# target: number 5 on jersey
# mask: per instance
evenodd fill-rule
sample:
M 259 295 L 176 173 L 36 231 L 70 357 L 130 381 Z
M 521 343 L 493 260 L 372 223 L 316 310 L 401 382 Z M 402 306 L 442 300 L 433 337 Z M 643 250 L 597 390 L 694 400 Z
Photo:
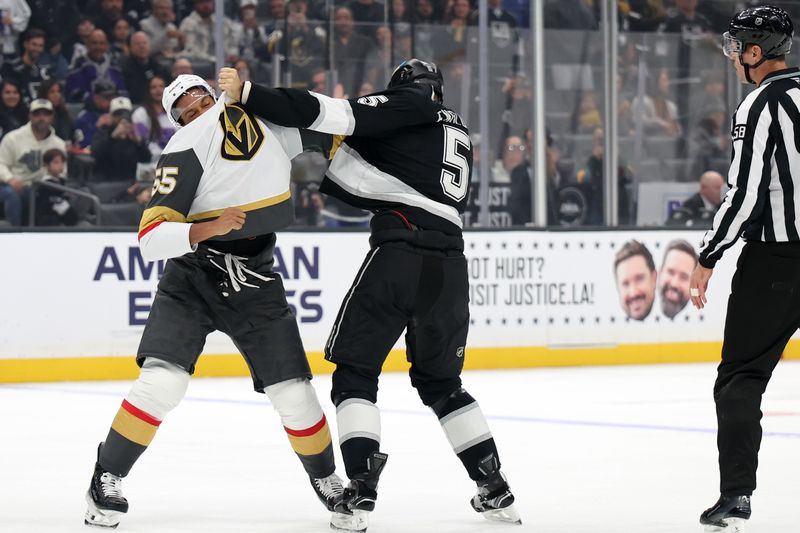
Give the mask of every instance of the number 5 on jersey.
M 470 176 L 470 169 L 469 162 L 464 153 L 469 153 L 471 143 L 468 135 L 463 131 L 452 126 L 444 125 L 444 144 L 443 167 L 441 174 L 441 183 L 444 193 L 449 197 L 459 202 L 465 198 L 468 188 Z
M 164 195 L 168 195 L 174 190 L 177 183 L 176 179 L 179 172 L 179 167 L 160 167 L 155 170 L 154 176 L 155 178 L 153 188 L 153 196 L 157 193 Z

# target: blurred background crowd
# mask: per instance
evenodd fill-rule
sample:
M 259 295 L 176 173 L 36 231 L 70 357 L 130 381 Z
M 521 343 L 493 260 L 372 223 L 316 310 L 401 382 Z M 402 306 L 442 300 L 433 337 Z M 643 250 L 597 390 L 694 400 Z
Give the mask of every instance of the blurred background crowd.
M 164 88 L 178 74 L 195 73 L 215 83 L 216 16 L 222 16 L 222 42 L 226 64 L 237 69 L 242 79 L 270 85 L 303 88 L 338 97 L 359 97 L 383 89 L 395 65 L 411 56 L 436 62 L 445 75 L 445 104 L 460 114 L 474 133 L 478 131 L 479 82 L 477 1 L 465 0 L 224 0 L 224 13 L 216 14 L 213 0 L 0 0 L 0 35 L 3 57 L 0 88 L 0 226 L 135 226 L 150 196 L 154 165 L 174 131 L 160 103 Z M 618 112 L 618 220 L 621 225 L 707 226 L 721 201 L 730 154 L 730 116 L 746 88 L 738 85 L 720 50 L 720 36 L 734 13 L 752 2 L 737 0 L 618 0 L 618 57 L 616 91 L 605 94 L 601 0 L 544 0 L 544 100 L 548 226 L 604 226 L 604 99 L 616 97 Z M 490 146 L 490 176 L 480 177 L 477 152 L 465 227 L 532 226 L 534 198 L 532 155 L 533 110 L 531 0 L 488 0 L 488 61 L 489 111 L 488 138 L 472 133 L 473 146 Z M 317 188 L 326 163 L 321 153 L 304 153 L 294 161 L 293 190 L 298 227 L 364 227 L 370 215 L 320 195 Z M 800 2 L 774 1 L 795 16 L 800 15 Z M 489 218 L 479 217 L 481 197 L 489 200 Z

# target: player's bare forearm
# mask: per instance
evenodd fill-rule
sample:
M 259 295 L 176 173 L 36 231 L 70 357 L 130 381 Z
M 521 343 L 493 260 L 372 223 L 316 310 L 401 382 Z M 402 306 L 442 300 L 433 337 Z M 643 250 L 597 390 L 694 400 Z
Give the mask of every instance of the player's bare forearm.
M 193 246 L 198 243 L 209 239 L 213 237 L 225 235 L 234 230 L 240 230 L 245 223 L 246 215 L 241 209 L 235 208 L 228 208 L 223 211 L 219 218 L 211 221 L 199 223 L 194 223 L 190 229 L 189 236 L 190 244 Z

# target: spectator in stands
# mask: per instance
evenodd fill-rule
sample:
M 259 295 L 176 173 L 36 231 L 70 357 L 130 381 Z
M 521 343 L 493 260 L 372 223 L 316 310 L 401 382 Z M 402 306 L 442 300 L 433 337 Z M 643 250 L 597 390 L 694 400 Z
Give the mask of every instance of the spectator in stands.
M 23 44 L 23 53 L 20 57 L 4 62 L 2 69 L 2 79 L 12 79 L 16 80 L 24 101 L 27 103 L 36 98 L 38 87 L 41 82 L 49 77 L 46 71 L 42 70 L 38 64 L 39 59 L 45 49 L 45 34 L 43 30 L 36 28 L 29 28 L 25 33 Z
M 724 74 L 716 70 L 710 70 L 703 73 L 703 89 L 700 93 L 694 94 L 690 102 L 689 112 L 691 117 L 701 117 L 704 112 L 710 107 L 717 108 L 725 105 L 725 81 Z
M 265 31 L 269 38 L 274 32 L 282 30 L 284 27 L 284 20 L 286 17 L 286 0 L 269 0 L 269 19 L 265 27 Z
M 377 27 L 384 22 L 384 14 L 385 4 L 376 2 L 375 0 L 351 0 L 347 5 L 351 10 L 356 26 L 356 31 L 374 41 Z
M 520 165 L 525 164 L 527 147 L 521 137 L 513 135 L 506 138 L 503 148 L 503 151 L 500 159 L 496 160 L 492 170 L 492 183 L 509 183 L 511 180 L 511 175 L 514 169 Z
M 285 25 L 286 37 L 283 29 L 275 31 L 270 35 L 267 50 L 270 55 L 278 51 L 285 56 L 285 67 L 291 74 L 293 88 L 308 88 L 312 77 L 317 70 L 322 67 L 325 55 L 326 45 L 324 37 L 325 33 L 322 29 L 311 24 L 307 19 L 307 3 L 303 0 L 291 0 L 287 6 L 287 19 Z M 290 50 L 283 50 L 287 45 Z
M 545 28 L 568 30 L 596 30 L 598 27 L 598 20 L 592 7 L 583 0 L 547 0 L 544 9 L 544 20 Z
M 69 72 L 69 64 L 63 54 L 63 47 L 57 36 L 48 36 L 46 40 L 46 51 L 39 57 L 38 64 L 41 70 L 47 73 L 49 77 L 59 80 L 64 80 Z
M 265 28 L 259 25 L 256 14 L 257 0 L 242 0 L 240 6 L 239 11 L 240 21 L 235 24 L 236 41 L 239 47 L 239 56 L 247 61 L 261 60 L 265 61 L 268 59 L 267 48 L 268 35 Z
M 468 25 L 470 21 L 471 9 L 469 0 L 453 0 L 449 7 L 445 17 L 446 26 L 438 29 L 434 34 L 432 43 L 435 61 L 439 67 L 443 69 L 453 62 L 463 62 L 466 58 Z
M 96 129 L 103 125 L 107 125 L 111 123 L 111 118 L 109 114 L 110 102 L 117 94 L 116 86 L 108 80 L 102 79 L 94 81 L 91 93 L 86 97 L 84 107 L 77 116 L 75 122 L 75 140 L 82 149 L 91 146 Z
M 41 99 L 46 99 L 50 101 L 54 108 L 53 128 L 57 136 L 65 141 L 68 149 L 74 139 L 74 127 L 73 122 L 65 103 L 61 82 L 52 78 L 44 81 L 40 86 L 37 97 Z
M 96 28 L 103 31 L 106 36 L 113 36 L 115 26 L 119 19 L 126 18 L 123 12 L 123 0 L 100 0 L 100 12 L 95 16 L 94 21 Z M 130 26 L 136 27 L 136 22 L 133 20 L 128 20 Z
M 727 110 L 721 101 L 714 105 L 710 105 L 704 111 L 692 132 L 689 147 L 690 167 L 688 176 L 697 176 L 707 170 L 729 166 L 729 156 L 730 150 L 729 146 L 730 136 L 726 126 L 728 119 Z
M 628 317 L 639 321 L 643 320 L 650 314 L 655 298 L 657 273 L 652 255 L 645 245 L 635 240 L 631 240 L 625 243 L 615 256 L 614 269 L 616 283 L 622 309 Z
M 70 68 L 73 68 L 81 57 L 86 56 L 88 52 L 88 43 L 92 33 L 96 28 L 93 21 L 87 17 L 79 19 L 74 36 L 75 40 L 71 42 L 71 50 L 67 50 L 66 56 L 69 61 Z
M 42 164 L 42 154 L 53 147 L 66 152 L 65 142 L 56 136 L 51 126 L 53 117 L 53 105 L 47 100 L 35 99 L 31 103 L 28 123 L 4 136 L 0 144 L 0 200 L 3 204 L 6 218 L 12 226 L 22 226 L 23 210 L 29 205 L 31 190 L 31 183 L 44 175 Z
M 35 226 L 75 226 L 79 220 L 78 213 L 71 204 L 67 193 L 44 186 L 37 188 L 35 206 L 36 211 L 35 220 Z M 64 186 L 66 182 L 66 153 L 56 148 L 52 148 L 43 153 L 42 157 L 45 169 L 45 174 L 41 182 Z
M 130 55 L 122 61 L 121 66 L 125 84 L 128 90 L 128 94 L 133 104 L 137 105 L 141 103 L 148 92 L 149 81 L 156 76 L 165 77 L 167 73 L 163 73 L 160 64 L 151 56 L 150 39 L 145 32 L 139 31 L 132 35 L 130 41 Z
M 175 23 L 176 18 L 172 0 L 153 0 L 152 5 L 152 14 L 140 22 L 141 29 L 151 38 L 151 49 L 153 54 L 169 58 L 174 57 L 183 46 L 185 39 L 185 35 L 179 31 Z
M 334 53 L 335 67 L 338 72 L 339 80 L 347 95 L 355 95 L 364 77 L 364 69 L 366 53 L 373 46 L 370 40 L 354 31 L 354 23 L 351 10 L 345 6 L 335 9 L 334 16 Z
M 671 14 L 662 25 L 659 30 L 665 33 L 675 33 L 680 34 L 682 40 L 685 45 L 692 46 L 698 41 L 704 39 L 711 30 L 711 24 L 705 16 L 697 12 L 698 0 L 675 0 L 675 5 L 676 11 Z
M 634 127 L 637 120 L 642 120 L 645 132 L 649 134 L 676 137 L 680 134 L 681 128 L 678 119 L 678 108 L 674 101 L 670 99 L 670 81 L 668 72 L 666 68 L 660 68 L 651 79 L 650 95 L 645 95 L 643 99 L 636 98 L 632 101 L 631 110 Z
M 36 0 L 25 0 L 29 7 L 31 12 L 30 20 L 27 26 L 43 29 L 47 36 L 54 36 L 69 49 L 65 55 L 69 59 L 77 25 L 80 16 L 78 2 L 70 1 Z
M 3 30 L 0 34 L 0 42 L 2 42 L 2 55 L 5 57 L 17 56 L 17 43 L 19 39 L 19 35 L 27 29 L 31 15 L 31 11 L 27 3 L 23 0 L 0 0 L 0 20 Z
M 389 20 L 393 25 L 396 30 L 400 29 L 397 25 L 402 23 L 406 29 L 409 27 L 410 15 L 408 8 L 408 0 L 391 0 L 391 9 L 389 15 Z
M 627 0 L 629 5 L 629 10 L 625 17 L 624 30 L 634 32 L 649 32 L 657 30 L 666 18 L 667 14 L 665 9 L 663 0 Z
M 176 130 L 169 120 L 162 106 L 162 98 L 165 85 L 165 80 L 158 76 L 154 76 L 149 80 L 148 91 L 141 104 L 133 113 L 131 118 L 134 125 L 136 134 L 140 137 L 147 140 L 152 157 L 152 162 L 156 162 L 163 149 Z
M 201 59 L 214 62 L 216 53 L 214 45 L 215 20 L 214 7 L 214 0 L 194 0 L 194 11 L 180 23 L 180 30 L 185 36 L 185 47 L 182 54 L 193 59 Z M 228 62 L 232 62 L 238 53 L 238 44 L 236 40 L 234 24 L 232 20 L 223 16 L 223 48 Z
M 375 35 L 377 46 L 373 46 L 366 56 L 365 63 L 365 82 L 370 83 L 373 87 L 384 86 L 389 79 L 396 66 L 404 59 L 398 53 L 397 47 L 392 55 L 392 32 L 389 26 L 384 25 L 377 28 Z
M 117 90 L 121 92 L 125 90 L 124 80 L 120 68 L 109 52 L 109 44 L 105 33 L 101 30 L 94 30 L 89 37 L 88 43 L 87 54 L 78 59 L 67 78 L 65 90 L 68 102 L 81 102 L 90 91 L 95 80 L 107 80 L 114 84 Z
M 14 80 L 4 80 L 0 86 L 0 139 L 9 132 L 19 128 L 25 124 L 28 120 L 29 111 L 22 98 L 20 90 L 17 84 Z
M 723 197 L 722 190 L 724 183 L 723 175 L 715 171 L 705 171 L 700 178 L 700 188 L 699 192 L 687 199 L 678 210 L 673 213 L 669 222 L 670 225 L 703 226 L 710 227 L 716 213 L 721 205 Z
M 295 199 L 295 224 L 299 226 L 308 227 L 325 227 L 326 222 L 322 213 L 324 209 L 324 200 L 319 190 L 319 184 L 314 182 L 304 182 L 296 185 L 295 191 L 293 195 Z
M 128 97 L 117 97 L 110 102 L 111 124 L 100 126 L 95 133 L 92 144 L 92 153 L 95 159 L 94 174 L 106 181 L 126 181 L 133 182 L 137 180 L 137 163 L 149 163 L 152 158 L 147 139 L 138 136 L 131 120 L 132 105 Z
M 123 16 L 115 22 L 112 30 L 110 48 L 110 52 L 119 64 L 129 55 L 130 49 L 129 40 L 131 36 L 131 25 Z
M 441 13 L 437 12 L 437 7 L 432 0 L 416 0 L 415 11 L 412 15 L 414 24 L 413 23 L 415 56 L 425 58 L 434 56 L 433 41 L 434 34 L 440 30 L 441 17 Z
M 531 207 L 533 200 L 533 179 L 529 160 L 527 159 L 514 168 L 511 174 L 511 197 L 508 205 L 513 225 L 524 225 L 533 221 Z M 561 153 L 551 134 L 547 130 L 546 135 L 545 157 L 547 206 L 546 224 L 551 226 L 559 224 L 559 202 L 557 192 L 562 186 L 562 179 L 558 169 Z M 529 158 L 532 145 L 532 132 L 529 128 L 525 133 L 526 143 L 526 153 Z
M 586 91 L 581 94 L 578 105 L 573 112 L 571 120 L 571 131 L 574 133 L 585 134 L 592 133 L 603 124 L 598 104 L 596 95 L 594 91 Z
M 587 212 L 585 220 L 585 225 L 603 225 L 605 221 L 605 214 L 604 209 L 605 201 L 604 156 L 605 150 L 603 129 L 597 128 L 593 134 L 592 141 L 592 151 L 583 168 L 578 171 L 576 178 L 579 187 L 587 202 Z M 633 222 L 631 218 L 630 191 L 633 183 L 632 172 L 625 162 L 619 159 L 617 176 L 618 192 L 618 219 L 620 224 L 629 224 Z
M 518 40 L 517 27 L 517 21 L 508 11 L 503 8 L 503 0 L 488 0 L 489 13 L 488 20 L 490 38 L 490 42 L 495 48 L 506 49 L 516 44 Z M 479 14 L 476 9 L 472 15 L 472 24 L 477 25 Z
M 666 248 L 662 265 L 658 276 L 659 292 L 662 311 L 666 317 L 673 319 L 686 305 L 690 299 L 690 281 L 691 275 L 698 262 L 698 255 L 694 248 L 689 242 L 680 239 L 671 241 Z
M 191 62 L 188 58 L 176 58 L 172 66 L 170 74 L 172 79 L 174 79 L 178 76 L 182 74 L 193 74 L 194 72 L 193 66 Z

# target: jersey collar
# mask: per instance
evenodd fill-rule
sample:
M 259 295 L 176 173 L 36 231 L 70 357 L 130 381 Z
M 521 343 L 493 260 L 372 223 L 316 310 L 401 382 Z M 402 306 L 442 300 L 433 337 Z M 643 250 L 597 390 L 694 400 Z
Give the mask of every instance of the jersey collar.
M 758 86 L 762 86 L 767 83 L 800 75 L 800 68 L 788 68 L 786 69 L 782 69 L 771 73 L 764 77 L 764 78 Z

